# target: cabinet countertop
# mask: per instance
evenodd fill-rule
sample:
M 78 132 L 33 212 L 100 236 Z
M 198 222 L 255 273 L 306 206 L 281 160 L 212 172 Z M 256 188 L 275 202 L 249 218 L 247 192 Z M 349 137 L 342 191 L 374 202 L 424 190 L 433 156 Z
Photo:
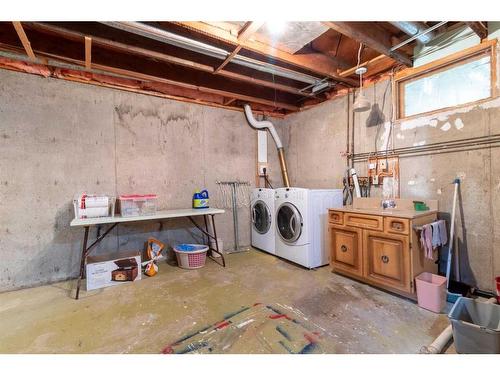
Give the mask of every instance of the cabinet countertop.
M 401 209 L 402 210 L 394 209 L 372 208 L 355 208 L 350 205 L 337 208 L 331 208 L 330 211 L 337 211 L 351 213 L 363 214 L 384 216 L 391 217 L 397 217 L 402 218 L 413 219 L 424 216 L 437 213 L 437 210 L 418 211 Z

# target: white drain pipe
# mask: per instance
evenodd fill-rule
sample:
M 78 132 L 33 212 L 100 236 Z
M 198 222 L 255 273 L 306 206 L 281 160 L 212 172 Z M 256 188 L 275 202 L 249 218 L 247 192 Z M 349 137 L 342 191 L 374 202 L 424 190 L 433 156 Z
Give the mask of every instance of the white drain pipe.
M 266 129 L 270 132 L 273 139 L 276 145 L 278 152 L 283 181 L 285 187 L 290 187 L 289 178 L 286 163 L 283 146 L 278 134 L 272 122 L 268 121 L 257 121 L 254 117 L 251 108 L 248 104 L 244 104 L 244 111 L 248 122 L 253 128 L 261 130 Z

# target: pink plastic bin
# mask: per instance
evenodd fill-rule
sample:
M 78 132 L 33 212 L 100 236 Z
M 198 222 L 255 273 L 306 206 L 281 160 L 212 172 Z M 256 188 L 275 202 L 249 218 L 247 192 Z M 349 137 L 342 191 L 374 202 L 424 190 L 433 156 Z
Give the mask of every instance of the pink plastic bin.
M 416 283 L 418 305 L 423 308 L 438 313 L 442 313 L 446 305 L 446 277 L 441 276 L 426 272 L 424 272 L 415 277 Z

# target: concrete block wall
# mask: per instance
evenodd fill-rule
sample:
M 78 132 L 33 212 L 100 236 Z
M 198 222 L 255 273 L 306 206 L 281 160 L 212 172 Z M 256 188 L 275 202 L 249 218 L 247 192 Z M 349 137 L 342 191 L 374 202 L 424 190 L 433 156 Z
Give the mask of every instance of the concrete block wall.
M 448 221 L 451 212 L 453 193 L 452 180 L 458 176 L 463 180 L 456 224 L 459 248 L 461 275 L 463 281 L 487 291 L 494 291 L 493 277 L 500 275 L 500 179 L 499 148 L 488 148 L 479 150 L 406 157 L 400 159 L 400 186 L 401 198 L 438 199 L 440 215 Z M 288 158 L 293 161 L 290 166 L 293 185 L 311 188 L 340 187 L 347 160 L 338 156 L 346 149 L 347 113 L 347 96 L 343 96 L 286 118 L 289 141 Z M 395 148 L 496 134 L 500 134 L 500 99 L 493 99 L 481 104 L 437 113 L 431 116 L 421 116 L 412 120 L 395 122 L 393 131 Z M 390 80 L 386 80 L 366 88 L 365 94 L 372 103 L 371 111 L 354 115 L 355 153 L 372 152 L 392 145 L 390 121 L 392 109 Z M 360 176 L 367 176 L 367 162 L 360 162 L 354 164 Z M 372 196 L 381 196 L 381 189 L 372 187 Z
M 205 187 L 210 191 L 213 205 L 217 203 L 216 180 L 248 180 L 255 186 L 257 134 L 246 122 L 243 113 L 116 90 L 0 70 L 0 291 L 8 290 L 48 283 L 77 276 L 83 233 L 82 229 L 70 229 L 69 224 L 73 217 L 72 197 L 79 192 L 117 194 L 140 193 L 158 193 L 160 210 L 190 207 L 193 191 Z M 199 234 L 186 219 L 139 225 L 119 225 L 96 250 L 96 254 L 115 251 L 141 249 L 148 236 L 154 236 L 170 245 L 201 240 Z M 226 249 L 233 246 L 232 214 L 229 210 L 216 218 L 217 229 Z M 240 245 L 250 245 L 249 207 L 239 209 Z M 274 148 L 268 147 L 273 182 L 280 184 L 278 164 Z M 91 234 L 91 239 L 96 237 L 95 229 Z

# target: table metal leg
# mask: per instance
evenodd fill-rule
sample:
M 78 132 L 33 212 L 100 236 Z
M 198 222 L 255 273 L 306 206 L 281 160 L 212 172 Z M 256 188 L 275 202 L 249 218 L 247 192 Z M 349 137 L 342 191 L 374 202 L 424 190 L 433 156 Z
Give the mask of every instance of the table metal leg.
M 218 253 L 219 254 L 221 258 L 223 263 L 223 267 L 225 267 L 225 262 L 224 255 L 220 252 L 219 247 L 217 233 L 216 234 L 215 218 L 214 220 L 215 215 L 211 215 L 212 225 L 214 233 L 213 237 L 214 239 L 216 249 L 214 251 Z
M 76 299 L 77 301 L 79 298 L 79 294 L 81 285 L 81 281 L 83 277 L 85 266 L 86 259 L 87 255 L 87 244 L 88 240 L 89 228 L 87 225 L 85 228 L 83 244 L 82 245 L 82 250 L 80 266 L 80 270 L 79 277 L 77 282 Z
M 82 246 L 82 252 L 79 277 L 77 283 L 76 299 L 79 299 L 79 294 L 81 283 L 85 270 L 85 266 L 86 260 L 91 251 L 91 249 L 99 243 L 102 239 L 108 235 L 110 231 L 116 227 L 118 223 L 115 223 L 109 227 L 103 234 L 99 235 L 96 239 L 91 245 L 87 246 L 88 240 L 89 228 L 87 225 L 85 228 L 84 240 Z
M 207 240 L 207 241 L 206 245 L 210 247 L 210 236 L 207 234 L 211 233 L 209 231 L 208 224 L 207 215 L 203 215 L 204 223 L 206 232 L 205 236 Z
M 203 229 L 190 215 L 188 218 L 193 224 L 196 227 L 204 234 L 210 239 L 211 238 L 214 240 L 215 244 L 215 249 L 211 248 L 210 247 L 210 251 L 213 251 L 219 254 L 221 259 L 222 259 L 222 266 L 225 267 L 225 260 L 223 254 L 220 252 L 218 244 L 218 239 L 216 233 L 215 223 L 214 218 L 215 215 L 211 214 L 212 224 L 214 231 L 214 235 L 210 234 L 208 230 L 208 225 L 206 215 L 203 215 L 205 220 L 205 229 Z M 220 264 L 217 260 L 218 260 L 218 256 L 217 258 L 210 255 L 209 256 L 210 258 Z

